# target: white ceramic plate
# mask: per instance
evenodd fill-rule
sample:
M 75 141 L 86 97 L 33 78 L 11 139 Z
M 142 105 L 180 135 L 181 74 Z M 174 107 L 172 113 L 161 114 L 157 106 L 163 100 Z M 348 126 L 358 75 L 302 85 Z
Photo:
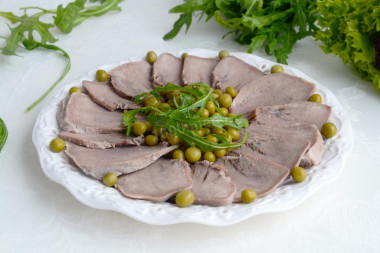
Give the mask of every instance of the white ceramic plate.
M 50 179 L 62 185 L 74 195 L 79 201 L 93 208 L 114 210 L 127 215 L 142 222 L 150 224 L 163 225 L 188 222 L 219 226 L 231 225 L 260 214 L 283 211 L 296 206 L 322 186 L 335 180 L 343 169 L 345 160 L 353 145 L 353 135 L 351 125 L 347 114 L 337 99 L 328 89 L 298 70 L 289 66 L 284 66 L 285 72 L 303 78 L 316 84 L 318 93 L 322 96 L 323 102 L 332 107 L 332 114 L 329 121 L 333 122 L 338 127 L 338 134 L 325 142 L 325 153 L 320 165 L 307 170 L 308 175 L 305 181 L 301 183 L 294 183 L 289 179 L 268 196 L 257 200 L 250 204 L 233 204 L 222 207 L 214 207 L 194 205 L 187 208 L 180 208 L 175 205 L 167 203 L 154 203 L 149 201 L 128 199 L 120 194 L 116 189 L 107 187 L 100 182 L 84 174 L 69 162 L 64 152 L 58 153 L 51 152 L 49 148 L 50 141 L 57 136 L 59 129 L 56 118 L 57 107 L 59 102 L 67 96 L 69 89 L 73 86 L 78 86 L 82 80 L 94 80 L 96 70 L 101 68 L 108 71 L 121 64 L 126 62 L 143 60 L 144 57 L 131 57 L 127 60 L 102 66 L 84 75 L 77 80 L 66 84 L 57 91 L 43 107 L 36 121 L 33 133 L 33 141 L 38 153 L 43 171 Z M 268 73 L 272 65 L 277 64 L 254 55 L 243 53 L 232 53 L 232 54 Z M 183 52 L 203 57 L 216 57 L 219 52 L 200 49 L 183 50 Z M 180 57 L 182 52 L 172 53 Z

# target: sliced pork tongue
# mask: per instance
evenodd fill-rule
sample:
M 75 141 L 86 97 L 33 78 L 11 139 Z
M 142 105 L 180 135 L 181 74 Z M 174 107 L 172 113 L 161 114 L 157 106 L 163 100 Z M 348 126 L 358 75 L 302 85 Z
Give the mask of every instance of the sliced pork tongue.
M 245 142 L 242 146 L 236 149 L 232 150 L 230 154 L 238 156 L 242 155 L 247 156 L 252 156 L 261 157 L 281 165 L 291 170 L 292 168 L 297 167 L 300 163 L 301 159 L 308 149 L 310 145 L 310 141 L 298 138 L 296 142 L 293 138 L 285 137 L 261 137 L 252 137 Z
M 101 150 L 103 149 L 91 149 L 76 145 L 69 142 L 66 145 L 66 153 L 73 161 L 84 173 L 93 177 L 99 180 L 102 179 L 105 174 L 109 173 L 113 173 L 118 176 L 124 174 L 136 171 L 146 167 L 154 162 L 162 156 L 174 150 L 178 146 L 169 146 L 159 145 L 151 147 L 147 146 L 132 146 L 109 149 Z
M 248 117 L 250 120 L 254 120 L 256 123 L 264 125 L 283 125 L 304 124 L 313 124 L 317 126 L 320 131 L 323 124 L 327 122 L 331 113 L 331 107 L 327 105 L 311 102 L 303 101 L 305 102 L 297 102 L 281 105 L 261 106 L 255 109 Z
M 238 114 L 244 114 L 251 113 L 257 106 L 279 105 L 302 101 L 307 101 L 310 96 L 317 90 L 315 85 L 301 78 L 284 73 L 279 73 L 277 74 L 272 74 L 261 77 L 241 87 L 239 93 L 234 99 L 229 110 L 233 113 Z
M 249 138 L 264 136 L 275 137 L 289 137 L 294 139 L 294 141 L 298 141 L 298 139 L 304 139 L 310 141 L 310 147 L 301 159 L 300 166 L 306 168 L 320 164 L 322 157 L 324 152 L 323 139 L 318 129 L 315 125 L 306 124 L 302 125 L 260 125 L 254 122 L 250 124 L 249 128 L 244 129 L 243 132 L 249 132 Z
M 115 186 L 122 194 L 130 198 L 149 200 L 156 202 L 161 202 L 165 201 L 178 192 L 182 190 L 189 189 L 192 187 L 192 181 L 190 168 L 187 162 L 180 160 L 160 159 L 141 170 L 119 177 L 119 178 Z
M 184 85 L 188 84 L 200 82 L 204 82 L 210 85 L 212 84 L 212 72 L 215 66 L 218 64 L 219 60 L 216 58 L 205 58 L 189 55 L 185 58 L 183 65 L 182 78 Z
M 262 158 L 251 156 L 252 157 L 244 156 L 226 156 L 217 160 L 216 163 L 225 166 L 226 170 L 226 175 L 230 177 L 232 182 L 236 185 L 236 192 L 234 198 L 234 202 L 241 202 L 241 192 L 247 188 L 255 190 L 257 197 L 264 197 L 270 193 L 288 176 L 290 171 L 286 168 L 280 165 Z
M 228 85 L 235 88 L 239 91 L 243 86 L 261 77 L 267 75 L 257 68 L 234 56 L 229 56 L 223 58 L 215 67 L 212 73 L 213 80 L 212 84 L 212 88 L 225 90 Z
M 130 98 L 140 94 L 144 92 L 150 92 L 153 88 L 151 79 L 152 65 L 145 61 L 140 61 L 138 62 L 132 62 L 126 63 L 117 67 L 113 69 L 109 72 L 111 84 L 115 90 L 120 96 Z
M 130 100 L 119 96 L 112 87 L 108 84 L 101 83 L 84 80 L 82 83 L 83 87 L 93 101 L 110 111 L 114 111 L 115 109 L 119 109 L 128 110 L 140 108 L 141 106 Z
M 81 146 L 84 146 L 88 148 L 99 149 L 103 149 L 119 147 L 124 146 L 138 146 L 144 143 L 144 136 L 142 135 L 135 137 L 131 137 L 127 136 L 123 133 L 99 134 L 82 134 L 72 133 L 61 131 L 58 134 L 59 137 L 65 140 Z
M 100 133 L 106 133 L 123 132 L 125 129 L 122 124 L 122 119 L 121 112 L 111 112 L 93 102 L 88 95 L 81 93 L 74 93 L 69 96 L 60 102 L 57 114 L 57 120 L 61 130 L 68 132 L 75 133 L 95 134 Z
M 167 53 L 162 53 L 157 59 L 153 65 L 152 77 L 154 85 L 163 86 L 168 83 L 171 83 L 180 86 L 182 85 L 182 71 L 183 63 L 181 59 L 171 54 Z
M 194 194 L 195 198 L 194 204 L 206 205 L 213 206 L 223 206 L 231 204 L 234 198 L 236 191 L 235 185 L 231 181 L 229 177 L 226 177 L 225 172 L 223 172 L 227 169 L 223 166 L 218 164 L 214 164 L 207 161 L 201 161 L 203 162 L 198 162 L 191 166 L 193 183 L 192 190 Z

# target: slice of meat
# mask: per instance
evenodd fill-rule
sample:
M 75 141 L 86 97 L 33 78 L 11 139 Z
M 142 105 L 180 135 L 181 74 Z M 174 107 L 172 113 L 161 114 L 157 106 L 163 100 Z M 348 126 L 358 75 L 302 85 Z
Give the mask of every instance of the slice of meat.
M 212 72 L 215 66 L 218 64 L 219 60 L 216 58 L 205 58 L 189 55 L 184 60 L 182 75 L 182 79 L 184 84 L 189 84 L 201 82 L 204 82 L 210 85 L 211 85 L 212 81 Z
M 115 90 L 120 96 L 130 98 L 140 94 L 144 92 L 150 92 L 153 88 L 151 77 L 151 73 L 152 69 L 151 64 L 145 61 L 140 61 L 138 62 L 132 62 L 126 63 L 117 67 L 113 69 L 109 72 L 111 84 Z
M 119 96 L 109 84 L 95 82 L 84 80 L 82 83 L 83 87 L 93 101 L 102 106 L 110 111 L 114 111 L 116 109 L 120 109 L 127 110 L 140 108 L 141 106 L 130 100 Z
M 182 69 L 183 63 L 181 59 L 171 54 L 167 53 L 162 53 L 157 59 L 153 65 L 153 72 L 152 77 L 154 85 L 163 86 L 168 83 L 170 83 L 178 85 L 182 85 Z
M 306 168 L 320 164 L 322 157 L 324 152 L 323 139 L 318 129 L 315 125 L 306 124 L 302 125 L 288 125 L 284 126 L 280 125 L 260 125 L 254 122 L 250 124 L 249 128 L 244 129 L 242 132 L 249 132 L 249 138 L 253 138 L 256 136 L 283 137 L 283 136 L 292 138 L 297 139 L 305 139 L 310 141 L 310 147 L 302 158 L 301 157 L 300 166 Z
M 57 114 L 57 120 L 61 130 L 73 133 L 88 133 L 86 134 L 104 133 L 123 132 L 125 129 L 122 124 L 122 112 L 111 112 L 93 102 L 88 95 L 81 93 L 74 93 L 69 96 L 60 102 Z
M 84 173 L 100 180 L 106 173 L 115 173 L 117 176 L 135 171 L 146 167 L 162 156 L 174 150 L 177 146 L 166 146 L 160 145 L 151 147 L 147 146 L 135 146 L 121 147 L 110 149 L 91 149 L 76 145 L 69 142 L 66 145 L 66 153 L 80 169 L 82 169 Z
M 135 137 L 129 137 L 122 133 L 100 134 L 82 134 L 72 133 L 61 131 L 58 134 L 58 136 L 66 141 L 68 141 L 78 145 L 84 146 L 88 148 L 99 149 L 104 149 L 125 146 L 138 146 L 144 143 L 144 136 L 142 135 Z
M 261 77 L 267 75 L 257 68 L 234 56 L 229 56 L 223 58 L 215 67 L 212 73 L 213 81 L 212 86 L 213 88 L 225 90 L 228 85 L 235 88 L 239 91 L 244 85 L 250 83 L 255 80 Z
M 192 185 L 192 181 L 190 168 L 187 162 L 180 160 L 160 159 L 143 169 L 120 177 L 115 186 L 123 195 L 131 198 L 149 200 L 156 202 L 162 202 L 167 200 L 181 190 L 190 189 Z
M 194 193 L 195 199 L 194 204 L 206 205 L 213 206 L 223 206 L 231 204 L 234 198 L 236 191 L 235 185 L 231 182 L 230 178 L 226 176 L 223 170 L 225 170 L 224 166 L 213 164 L 207 161 L 204 161 L 195 163 L 191 168 L 192 170 L 192 177 L 193 181 L 192 192 Z
M 274 162 L 283 166 L 290 170 L 293 168 L 298 166 L 302 157 L 310 147 L 310 141 L 302 139 L 296 139 L 284 137 L 274 137 L 258 136 L 256 137 L 252 137 L 249 139 L 240 147 L 231 151 L 231 154 L 239 156 L 241 155 L 254 156 L 261 157 Z
M 326 123 L 330 116 L 331 112 L 331 107 L 327 105 L 311 102 L 303 101 L 305 102 L 298 102 L 287 104 L 282 105 L 264 106 L 256 108 L 248 117 L 249 119 L 253 119 L 259 124 L 284 125 L 292 125 L 297 123 L 302 124 L 313 124 L 317 126 L 320 131 L 323 124 Z
M 285 178 L 288 177 L 290 171 L 286 168 L 280 165 L 262 158 L 257 157 L 235 156 L 226 156 L 217 160 L 217 163 L 226 166 L 226 175 L 230 177 L 232 182 L 236 185 L 236 192 L 234 198 L 234 202 L 241 202 L 241 192 L 246 189 L 253 189 L 259 198 L 267 195 L 273 191 L 278 185 L 282 183 Z
M 264 76 L 253 81 L 241 87 L 239 93 L 234 99 L 229 109 L 231 113 L 240 114 L 244 114 L 252 112 L 257 106 L 279 105 L 302 101 L 307 101 L 310 96 L 317 90 L 315 85 L 301 78 L 284 73 L 277 73 Z

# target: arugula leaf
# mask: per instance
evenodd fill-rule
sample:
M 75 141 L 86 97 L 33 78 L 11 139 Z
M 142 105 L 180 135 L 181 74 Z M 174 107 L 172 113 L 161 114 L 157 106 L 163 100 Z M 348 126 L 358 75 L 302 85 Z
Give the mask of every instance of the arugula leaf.
M 264 47 L 267 54 L 276 56 L 278 62 L 287 64 L 287 59 L 296 41 L 308 36 L 314 35 L 319 28 L 314 24 L 317 18 L 316 10 L 317 6 L 316 1 L 310 0 L 270 0 L 266 1 L 260 0 L 183 0 L 186 2 L 173 8 L 168 12 L 173 13 L 182 13 L 174 25 L 172 30 L 163 37 L 166 40 L 174 38 L 186 23 L 187 30 L 191 24 L 191 15 L 201 11 L 200 19 L 207 13 L 206 23 L 212 16 L 222 26 L 232 30 L 223 36 L 234 35 L 237 42 L 243 44 L 249 44 L 247 52 L 251 53 L 255 50 Z M 185 23 L 185 17 L 188 17 L 187 22 Z
M 127 129 L 127 135 L 130 135 L 133 124 L 136 120 L 137 113 L 141 113 L 145 114 L 155 109 L 155 114 L 149 114 L 147 120 L 155 126 L 164 127 L 170 132 L 178 136 L 189 145 L 195 145 L 205 151 L 218 149 L 231 148 L 235 148 L 240 146 L 246 141 L 247 135 L 241 143 L 229 143 L 226 138 L 222 136 L 217 136 L 221 143 L 217 144 L 211 142 L 202 137 L 198 136 L 195 132 L 182 127 L 183 124 L 188 124 L 194 130 L 200 129 L 204 126 L 210 125 L 221 128 L 227 125 L 240 129 L 244 127 L 248 127 L 248 120 L 241 117 L 241 115 L 233 117 L 226 117 L 219 115 L 214 115 L 208 118 L 200 117 L 200 112 L 205 106 L 207 101 L 214 101 L 219 111 L 219 104 L 211 97 L 212 89 L 208 84 L 200 82 L 184 87 L 179 86 L 169 83 L 162 87 L 155 87 L 153 91 L 135 96 L 132 100 L 138 103 L 142 103 L 142 100 L 152 95 L 157 95 L 161 92 L 181 91 L 179 96 L 182 103 L 178 104 L 173 100 L 176 104 L 176 108 L 158 107 L 144 107 L 128 111 L 122 114 L 123 118 L 123 124 Z M 197 108 L 197 112 L 193 111 Z
M 38 99 L 30 106 L 26 109 L 29 111 L 46 97 L 58 84 L 66 75 L 69 72 L 71 65 L 69 54 L 59 47 L 51 44 L 58 40 L 48 31 L 56 25 L 58 29 L 65 33 L 69 33 L 73 28 L 81 23 L 89 17 L 102 15 L 112 10 L 121 10 L 118 6 L 123 0 L 100 0 L 100 5 L 85 6 L 86 0 L 76 0 L 73 2 L 68 4 L 65 8 L 59 5 L 56 10 L 48 10 L 38 7 L 25 7 L 20 9 L 24 11 L 24 15 L 18 16 L 10 12 L 0 12 L 0 16 L 6 18 L 13 24 L 18 24 L 14 27 L 8 26 L 10 30 L 10 34 L 8 37 L 0 36 L 6 43 L 5 47 L 0 48 L 0 53 L 7 55 L 17 55 L 17 50 L 20 48 L 24 48 L 28 50 L 33 50 L 39 48 L 43 48 L 49 50 L 53 50 L 67 59 L 67 63 L 63 72 L 56 82 Z M 54 19 L 54 23 L 45 23 L 40 21 L 40 17 L 49 14 L 55 14 Z M 27 15 L 27 11 L 31 9 L 40 11 L 32 15 Z M 37 32 L 39 36 L 39 40 L 38 41 L 33 33 Z M 98 2 L 94 0 L 90 0 L 90 2 Z
M 238 143 L 228 143 L 222 136 L 218 136 L 224 143 L 217 143 L 211 142 L 202 137 L 201 137 L 194 132 L 188 129 L 182 127 L 178 121 L 177 123 L 174 119 L 163 116 L 150 114 L 147 119 L 150 122 L 154 125 L 166 128 L 170 132 L 178 136 L 183 140 L 190 146 L 196 146 L 203 151 L 211 151 L 220 149 L 237 148 L 244 144 L 248 137 L 248 133 L 246 133 L 242 141 Z
M 7 128 L 3 120 L 0 117 L 0 153 L 2 149 L 5 144 L 6 140 L 7 140 L 8 134 Z

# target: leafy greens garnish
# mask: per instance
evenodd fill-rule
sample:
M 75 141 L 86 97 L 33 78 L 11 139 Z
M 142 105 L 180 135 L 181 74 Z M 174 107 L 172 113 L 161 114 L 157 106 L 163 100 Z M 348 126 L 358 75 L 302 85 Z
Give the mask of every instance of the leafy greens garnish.
M 60 5 L 54 10 L 48 10 L 38 7 L 31 7 L 19 8 L 24 11 L 24 15 L 18 16 L 10 12 L 0 12 L 0 16 L 6 18 L 13 24 L 18 24 L 13 27 L 9 26 L 10 34 L 8 37 L 0 36 L 6 43 L 5 47 L 0 48 L 0 53 L 6 55 L 17 55 L 18 48 L 24 48 L 28 50 L 33 50 L 38 48 L 42 48 L 55 51 L 59 54 L 66 58 L 67 62 L 66 66 L 63 72 L 56 82 L 38 99 L 30 106 L 26 109 L 29 111 L 45 98 L 67 74 L 70 70 L 71 64 L 69 55 L 61 48 L 52 44 L 57 40 L 50 31 L 51 28 L 56 27 L 63 33 L 70 33 L 74 27 L 80 24 L 89 17 L 102 15 L 113 10 L 121 10 L 118 6 L 123 0 L 99 0 L 100 4 L 93 4 L 86 6 L 86 0 L 76 0 L 65 7 Z M 54 23 L 45 23 L 40 21 L 40 16 L 49 15 L 54 19 Z M 35 10 L 34 14 L 28 16 L 27 10 Z M 36 32 L 39 36 L 38 40 L 34 34 Z M 91 0 L 88 2 L 98 2 L 95 0 Z
M 348 0 L 344 1 L 332 0 L 320 0 L 318 3 L 318 11 L 321 15 L 317 24 L 321 26 L 322 30 L 318 31 L 315 37 L 323 43 L 321 47 L 326 54 L 333 53 L 341 58 L 344 64 L 351 63 L 359 73 L 361 78 L 365 80 L 372 80 L 374 88 L 380 92 L 380 61 L 376 62 L 379 58 L 380 44 L 379 46 L 380 17 L 379 19 L 380 8 L 378 0 Z
M 0 153 L 2 149 L 5 144 L 6 141 L 8 136 L 8 132 L 5 124 L 3 120 L 0 117 Z
M 227 138 L 220 136 L 216 136 L 221 143 L 213 143 L 198 135 L 194 131 L 184 128 L 182 124 L 187 124 L 191 129 L 196 130 L 201 129 L 202 127 L 211 125 L 223 129 L 224 126 L 230 126 L 240 130 L 242 127 L 248 127 L 248 120 L 239 115 L 234 117 L 226 117 L 219 115 L 214 115 L 208 118 L 200 117 L 200 113 L 206 106 L 206 101 L 213 101 L 218 107 L 218 103 L 211 97 L 212 90 L 207 83 L 200 83 L 190 84 L 194 88 L 182 87 L 169 83 L 162 87 L 156 87 L 150 92 L 140 94 L 132 99 L 137 103 L 142 103 L 147 98 L 152 95 L 159 98 L 160 93 L 165 93 L 173 91 L 179 91 L 180 103 L 176 102 L 176 109 L 161 106 L 155 107 L 144 107 L 128 111 L 122 114 L 123 118 L 123 123 L 127 130 L 127 135 L 130 135 L 133 124 L 136 120 L 137 113 L 146 114 L 152 110 L 156 113 L 151 113 L 147 116 L 147 120 L 155 126 L 164 128 L 173 134 L 178 136 L 190 146 L 196 146 L 204 151 L 210 151 L 220 149 L 236 148 L 242 146 L 248 137 L 247 133 L 241 142 L 237 143 L 228 142 Z
M 248 51 L 250 53 L 257 49 L 264 47 L 267 54 L 270 55 L 274 54 L 278 62 L 286 64 L 288 56 L 291 52 L 296 41 L 308 36 L 313 35 L 318 29 L 314 24 L 317 19 L 317 15 L 316 11 L 317 1 L 309 0 L 203 0 L 184 0 L 183 4 L 176 6 L 169 11 L 169 13 L 181 13 L 180 17 L 174 24 L 173 29 L 164 36 L 165 40 L 173 39 L 185 24 L 188 31 L 191 24 L 193 13 L 200 13 L 199 20 L 206 15 L 206 22 L 213 17 L 222 26 L 232 30 L 225 35 L 233 34 L 236 41 L 241 44 L 249 44 Z

